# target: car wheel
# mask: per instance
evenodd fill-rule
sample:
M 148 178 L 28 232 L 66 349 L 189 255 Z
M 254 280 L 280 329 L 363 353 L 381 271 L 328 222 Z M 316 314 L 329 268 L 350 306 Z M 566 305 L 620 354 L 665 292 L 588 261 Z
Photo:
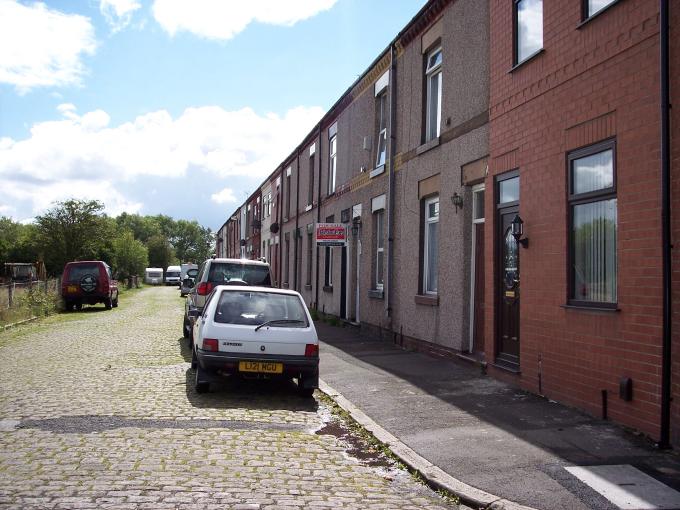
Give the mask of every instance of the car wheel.
M 113 305 L 112 303 L 112 299 L 110 297 L 106 299 L 104 304 L 106 310 L 110 310 L 111 309 Z
M 198 366 L 198 362 L 195 350 L 192 347 L 192 351 L 191 368 L 192 370 L 196 370 Z
M 309 398 L 313 397 L 314 390 L 317 388 L 313 387 L 305 387 L 305 379 L 310 378 L 310 376 L 305 376 L 301 373 L 297 380 L 298 388 L 298 393 L 301 397 L 305 398 Z
M 116 294 L 116 298 L 112 301 L 112 306 L 114 307 L 118 307 L 118 294 Z
M 209 390 L 209 382 L 205 380 L 205 374 L 201 367 L 197 364 L 195 371 L 195 383 L 194 387 L 196 392 L 200 394 L 207 393 Z
M 78 304 L 75 304 L 75 308 L 77 311 L 81 311 L 83 307 L 84 306 L 80 303 L 76 303 Z
M 189 321 L 185 315 L 183 322 L 183 337 L 188 339 L 191 340 L 190 336 L 192 333 L 191 326 Z

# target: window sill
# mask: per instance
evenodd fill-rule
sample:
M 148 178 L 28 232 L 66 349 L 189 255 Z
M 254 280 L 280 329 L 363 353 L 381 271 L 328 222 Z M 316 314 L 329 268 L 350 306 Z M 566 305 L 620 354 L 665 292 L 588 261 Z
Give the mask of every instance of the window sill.
M 324 285 L 322 289 L 324 292 L 331 293 L 333 292 L 333 286 L 331 285 Z
M 620 0 L 615 0 L 610 4 L 605 7 L 579 23 L 575 28 L 580 29 L 586 25 L 594 19 L 598 17 L 602 14 L 607 11 L 620 2 Z
M 283 282 L 282 284 L 282 288 L 288 289 L 289 287 L 289 283 L 287 282 Z
M 310 290 L 312 289 L 312 285 L 310 284 L 305 284 L 305 286 L 304 286 L 306 290 Z
M 369 290 L 368 291 L 368 297 L 372 299 L 380 299 L 380 300 L 384 299 L 384 290 L 376 289 L 371 289 Z
M 544 53 L 544 48 L 542 48 L 537 51 L 526 58 L 522 61 L 514 65 L 508 72 L 510 74 L 514 72 L 517 69 L 529 62 L 534 60 L 535 59 L 540 55 Z
M 415 295 L 414 298 L 415 303 L 417 304 L 435 307 L 439 306 L 439 295 Z
M 385 172 L 385 166 L 384 164 L 377 167 L 369 173 L 369 178 L 373 178 Z
M 607 307 L 594 305 L 596 306 L 581 304 L 565 304 L 560 306 L 566 309 L 586 311 L 601 312 L 614 313 L 622 311 L 618 306 Z
M 416 155 L 420 155 L 440 145 L 440 137 L 438 136 L 416 148 Z
M 310 204 L 305 207 L 304 212 L 307 212 L 311 210 L 313 206 Z

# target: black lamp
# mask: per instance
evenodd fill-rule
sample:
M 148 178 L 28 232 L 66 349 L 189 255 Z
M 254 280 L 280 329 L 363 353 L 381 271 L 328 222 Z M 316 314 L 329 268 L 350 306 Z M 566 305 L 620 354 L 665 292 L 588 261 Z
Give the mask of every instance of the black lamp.
M 353 236 L 357 236 L 361 225 L 361 218 L 362 217 L 358 216 L 354 218 L 353 218 L 351 230 Z
M 517 213 L 513 219 L 511 225 L 511 232 L 513 236 L 519 244 L 521 244 L 524 248 L 528 248 L 528 238 L 522 238 L 523 234 L 523 221 Z

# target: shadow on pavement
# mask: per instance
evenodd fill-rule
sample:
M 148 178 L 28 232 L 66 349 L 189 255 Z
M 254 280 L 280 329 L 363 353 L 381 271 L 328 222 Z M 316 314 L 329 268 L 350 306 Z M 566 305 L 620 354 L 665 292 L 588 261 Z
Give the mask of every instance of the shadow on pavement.
M 181 336 L 177 341 L 180 349 L 180 353 L 185 362 L 191 362 L 192 353 L 189 344 L 189 340 Z
M 256 379 L 250 380 L 234 377 L 215 377 L 210 384 L 209 393 L 199 394 L 195 392 L 194 385 L 195 372 L 189 368 L 186 373 L 186 390 L 187 398 L 191 405 L 197 408 L 208 409 L 230 409 L 263 410 L 272 411 L 276 410 L 316 412 L 318 408 L 318 402 L 312 398 L 304 398 L 298 395 L 297 386 L 293 381 L 285 379 Z

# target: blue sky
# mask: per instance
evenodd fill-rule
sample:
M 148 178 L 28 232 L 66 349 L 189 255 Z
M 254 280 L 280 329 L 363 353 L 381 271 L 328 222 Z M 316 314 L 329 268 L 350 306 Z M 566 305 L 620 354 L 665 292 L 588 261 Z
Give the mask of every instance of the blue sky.
M 55 1 L 43 3 L 0 0 L 0 183 L 0 215 L 25 222 L 49 208 L 54 201 L 71 198 L 100 199 L 111 216 L 124 212 L 165 215 L 192 220 L 217 230 L 233 210 L 289 152 L 424 4 L 425 0 L 109 0 Z

